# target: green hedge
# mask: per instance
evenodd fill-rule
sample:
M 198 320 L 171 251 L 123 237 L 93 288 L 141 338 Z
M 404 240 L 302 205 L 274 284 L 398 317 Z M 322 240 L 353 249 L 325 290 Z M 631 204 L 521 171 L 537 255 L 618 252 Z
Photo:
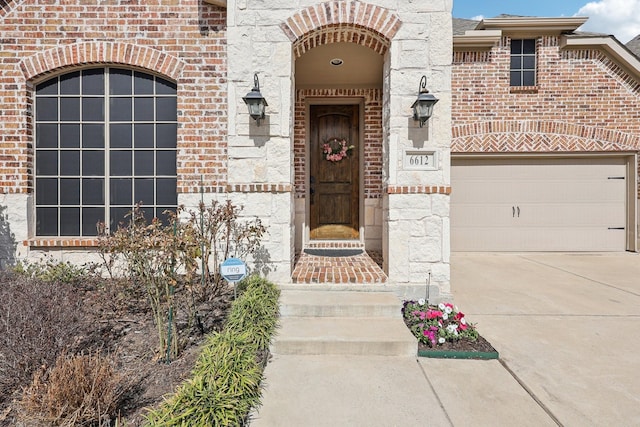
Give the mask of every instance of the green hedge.
M 179 426 L 200 427 L 223 426 L 242 426 L 250 410 L 260 404 L 262 369 L 259 362 L 258 353 L 267 349 L 277 324 L 279 290 L 275 285 L 260 277 L 254 276 L 239 284 L 240 294 L 233 304 L 223 331 L 212 334 L 208 337 L 194 369 L 191 378 L 178 388 L 175 394 L 170 397 L 156 410 L 151 410 L 147 416 L 147 426 L 152 427 Z

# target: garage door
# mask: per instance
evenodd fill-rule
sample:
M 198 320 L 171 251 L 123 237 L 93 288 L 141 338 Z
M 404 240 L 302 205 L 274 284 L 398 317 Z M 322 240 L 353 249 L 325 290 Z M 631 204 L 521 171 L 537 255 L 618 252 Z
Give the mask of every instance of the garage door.
M 453 159 L 452 166 L 451 226 L 452 251 L 626 251 L 627 189 L 627 163 L 624 157 L 600 157 L 599 158 Z

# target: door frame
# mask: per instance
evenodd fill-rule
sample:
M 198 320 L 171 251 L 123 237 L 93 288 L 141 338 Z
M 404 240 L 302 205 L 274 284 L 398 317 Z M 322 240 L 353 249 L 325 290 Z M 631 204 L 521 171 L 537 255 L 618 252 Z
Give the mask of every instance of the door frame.
M 451 168 L 455 159 L 474 159 L 478 160 L 485 159 L 517 159 L 570 158 L 602 158 L 613 157 L 622 158 L 626 160 L 627 169 L 626 210 L 625 214 L 627 219 L 626 228 L 626 251 L 635 252 L 639 251 L 640 231 L 639 227 L 640 221 L 640 212 L 638 209 L 638 183 L 639 179 L 638 174 L 639 169 L 638 158 L 639 160 L 638 152 L 628 151 L 610 152 L 612 151 L 602 151 L 586 152 L 575 152 L 542 153 L 528 152 L 494 153 L 469 153 L 455 152 L 451 153 Z M 456 191 L 453 187 L 451 191 Z
M 309 245 L 310 240 L 310 218 L 311 214 L 310 197 L 310 185 L 309 187 L 311 158 L 310 153 L 310 134 L 311 130 L 310 115 L 310 110 L 312 105 L 358 105 L 358 140 L 357 144 L 359 156 L 358 172 L 359 176 L 358 183 L 358 221 L 359 235 L 358 239 L 344 241 L 346 242 L 357 242 L 363 245 L 365 241 L 364 212 L 364 140 L 364 97 L 337 97 L 333 98 L 321 97 L 307 97 L 305 100 L 305 166 L 305 206 L 303 240 L 302 244 L 303 249 Z M 323 242 L 331 242 L 331 240 L 323 240 Z

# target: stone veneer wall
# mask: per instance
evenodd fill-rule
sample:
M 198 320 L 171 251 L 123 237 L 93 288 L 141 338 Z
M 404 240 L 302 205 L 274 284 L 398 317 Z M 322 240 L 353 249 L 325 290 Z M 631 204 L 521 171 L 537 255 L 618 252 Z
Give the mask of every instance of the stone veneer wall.
M 177 83 L 178 107 L 178 189 L 180 201 L 192 193 L 199 193 L 201 177 L 205 194 L 223 198 L 227 190 L 227 117 L 225 104 L 227 99 L 226 10 L 197 0 L 150 0 L 142 3 L 120 2 L 38 2 L 27 0 L 3 2 L 0 14 L 0 103 L 3 107 L 0 118 L 0 205 L 6 206 L 5 217 L 16 244 L 19 257 L 40 255 L 55 252 L 57 256 L 86 261 L 95 242 L 91 239 L 33 239 L 33 118 L 32 113 L 35 84 L 58 73 L 67 72 L 79 67 L 114 65 L 129 66 L 161 75 Z
M 295 58 L 316 45 L 343 39 L 378 49 L 385 59 L 382 104 L 382 163 L 383 203 L 383 251 L 387 260 L 390 281 L 399 284 L 424 284 L 426 271 L 437 269 L 435 284 L 444 294 L 449 294 L 449 266 L 446 221 L 437 221 L 433 208 L 433 200 L 446 199 L 440 205 L 443 217 L 448 218 L 448 191 L 438 194 L 418 192 L 428 187 L 449 188 L 449 154 L 451 135 L 450 110 L 451 106 L 450 89 L 452 47 L 451 0 L 437 0 L 426 2 L 399 2 L 391 0 L 306 2 L 302 4 L 284 0 L 228 0 L 229 86 L 229 182 L 263 181 L 289 183 L 295 186 L 298 195 L 305 193 L 302 183 L 295 175 L 295 98 L 293 65 Z M 259 128 L 250 123 L 246 114 L 235 114 L 245 108 L 239 99 L 251 86 L 254 71 L 260 75 L 262 92 L 269 102 L 266 122 Z M 411 118 L 411 106 L 416 97 L 421 76 L 427 75 L 430 90 L 440 99 L 434 117 L 426 128 L 419 128 Z M 402 168 L 402 153 L 408 148 L 438 151 L 440 164 L 437 170 L 424 172 L 407 171 Z M 290 155 L 271 160 L 269 150 L 271 146 L 286 148 Z M 414 207 L 411 216 L 397 216 L 405 201 Z M 291 257 L 295 254 L 295 236 L 284 236 L 283 244 L 289 244 Z M 428 244 L 439 254 L 437 259 L 421 255 Z M 403 231 L 415 228 L 414 238 L 405 241 Z M 280 207 L 295 216 L 296 207 L 292 204 Z M 388 188 L 406 188 L 410 193 L 389 191 Z M 408 257 L 393 255 L 408 252 Z M 264 161 L 256 160 L 259 152 Z M 266 166 L 270 173 L 261 173 Z

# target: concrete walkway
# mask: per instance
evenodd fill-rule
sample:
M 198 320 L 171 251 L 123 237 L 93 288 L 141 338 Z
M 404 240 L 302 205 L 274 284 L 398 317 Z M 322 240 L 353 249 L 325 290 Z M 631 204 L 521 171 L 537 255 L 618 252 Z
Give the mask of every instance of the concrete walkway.
M 626 253 L 613 255 L 533 254 L 454 254 L 452 258 L 452 286 L 458 306 L 500 353 L 501 361 L 444 360 L 403 357 L 276 355 L 265 370 L 266 387 L 262 407 L 254 416 L 253 426 L 588 426 L 640 426 L 640 333 L 640 256 Z

